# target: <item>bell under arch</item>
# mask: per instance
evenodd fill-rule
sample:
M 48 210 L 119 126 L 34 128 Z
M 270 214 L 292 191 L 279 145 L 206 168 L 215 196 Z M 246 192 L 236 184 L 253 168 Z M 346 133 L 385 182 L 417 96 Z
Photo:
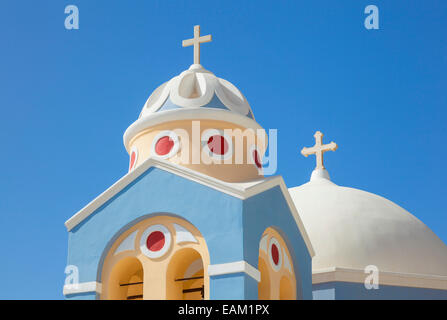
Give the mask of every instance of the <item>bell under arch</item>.
M 203 300 L 205 296 L 204 275 L 204 267 L 202 258 L 199 252 L 191 248 L 186 248 L 179 250 L 174 254 L 169 263 L 166 276 L 167 280 L 166 285 L 167 299 L 172 300 Z
M 134 257 L 125 257 L 117 262 L 112 269 L 109 280 L 108 293 L 109 299 L 114 300 L 143 300 L 143 267 L 140 261 Z

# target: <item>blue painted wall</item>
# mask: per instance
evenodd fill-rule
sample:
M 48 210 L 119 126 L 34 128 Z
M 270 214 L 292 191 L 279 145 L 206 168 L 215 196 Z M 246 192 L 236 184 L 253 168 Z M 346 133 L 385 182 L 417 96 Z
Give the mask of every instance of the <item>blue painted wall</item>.
M 195 226 L 202 234 L 208 247 L 211 265 L 245 260 L 257 268 L 260 238 L 266 228 L 273 225 L 283 231 L 286 239 L 290 241 L 288 245 L 293 258 L 297 277 L 303 284 L 300 288 L 300 297 L 311 298 L 311 288 L 309 284 L 311 280 L 310 269 L 311 263 L 299 232 L 279 188 L 269 190 L 245 201 L 157 168 L 149 169 L 69 232 L 68 264 L 77 266 L 79 270 L 79 282 L 101 281 L 101 274 L 103 261 L 110 247 L 120 234 L 136 223 L 153 215 L 172 215 L 185 219 Z M 236 298 L 257 299 L 257 282 L 246 275 L 234 274 L 224 278 L 212 279 L 211 283 L 221 287 L 223 291 L 211 288 L 211 299 Z M 236 282 L 242 286 L 239 291 L 223 282 L 231 283 Z
M 257 290 L 258 282 L 251 277 L 244 273 L 237 273 L 235 274 L 231 274 L 215 276 L 210 277 L 210 299 L 217 300 L 254 300 L 258 299 L 258 295 Z
M 447 290 L 440 290 L 420 288 L 400 287 L 394 286 L 380 285 L 378 289 L 367 290 L 363 283 L 335 282 L 328 282 L 330 283 L 325 283 L 313 285 L 313 298 L 316 300 L 377 300 L 381 299 L 386 300 L 392 300 L 401 299 L 405 300 L 424 299 L 447 299 Z
M 202 185 L 177 176 L 157 168 L 150 168 L 138 178 L 97 210 L 81 223 L 69 232 L 69 239 L 68 264 L 77 265 L 80 271 L 79 278 L 80 282 L 100 281 L 100 261 L 116 238 L 125 230 L 132 225 L 152 215 L 171 214 L 184 218 L 197 227 L 204 237 L 208 247 L 212 264 L 243 260 L 243 254 L 242 242 L 242 200 L 236 198 Z
M 68 300 L 95 300 L 99 298 L 97 294 L 94 292 L 85 292 L 87 293 L 82 293 L 67 295 L 66 298 Z
M 254 196 L 244 201 L 244 215 L 243 219 L 244 245 L 244 259 L 253 266 L 258 267 L 259 243 L 263 233 L 268 227 L 273 227 L 281 234 L 287 245 L 292 259 L 297 282 L 297 299 L 312 299 L 312 283 L 311 258 L 301 234 L 279 186 L 278 186 Z

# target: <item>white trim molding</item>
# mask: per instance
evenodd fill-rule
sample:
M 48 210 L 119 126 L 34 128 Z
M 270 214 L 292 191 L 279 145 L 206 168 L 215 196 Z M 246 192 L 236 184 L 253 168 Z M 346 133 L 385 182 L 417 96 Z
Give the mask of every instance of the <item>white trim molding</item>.
M 94 292 L 100 294 L 102 290 L 102 284 L 98 282 L 94 281 L 90 282 L 86 282 L 74 284 L 68 284 L 64 285 L 63 290 L 63 292 L 64 296 L 83 293 Z
M 266 177 L 246 182 L 234 183 L 226 182 L 165 160 L 151 157 L 150 157 L 127 174 L 65 222 L 66 229 L 70 231 L 98 209 L 98 208 L 116 195 L 127 186 L 150 168 L 154 167 L 198 183 L 240 199 L 244 200 L 275 187 L 279 186 L 305 243 L 311 258 L 315 255 L 311 242 L 296 208 L 283 179 L 281 176 Z
M 268 257 L 271 265 L 274 271 L 278 272 L 281 269 L 282 265 L 282 249 L 280 244 L 276 238 L 275 237 L 271 237 L 268 247 Z M 277 248 L 278 252 L 278 262 L 276 265 L 273 259 L 272 252 L 272 247 L 274 244 Z
M 226 134 L 223 130 L 213 129 L 207 129 L 202 133 L 201 140 L 202 150 L 210 157 L 214 159 L 221 160 L 221 161 L 226 160 L 232 157 L 233 153 L 233 145 L 232 138 Z M 220 155 L 213 152 L 209 147 L 208 142 L 211 137 L 216 135 L 217 136 L 222 136 L 225 140 L 228 145 L 228 149 L 227 150 L 224 154 Z
M 146 129 L 155 125 L 168 122 L 182 120 L 214 120 L 219 119 L 220 121 L 232 123 L 240 126 L 244 128 L 263 129 L 256 121 L 248 117 L 232 111 L 212 108 L 184 108 L 180 109 L 177 109 L 161 111 L 150 115 L 141 117 L 128 127 L 124 134 L 123 138 L 124 146 L 129 153 L 129 143 L 137 134 Z
M 208 265 L 208 275 L 213 276 L 229 274 L 240 273 L 244 273 L 248 275 L 254 279 L 258 282 L 262 281 L 261 280 L 261 275 L 258 269 L 257 269 L 245 261 L 240 261 L 222 264 Z
M 151 148 L 151 155 L 158 158 L 162 159 L 166 159 L 170 158 L 176 154 L 179 150 L 180 148 L 180 144 L 178 136 L 174 131 L 169 130 L 165 130 L 160 132 L 154 137 Z M 163 155 L 159 155 L 156 151 L 156 146 L 159 140 L 165 136 L 169 137 L 173 142 L 174 144 L 171 149 L 167 154 Z
M 152 225 L 147 228 L 143 233 L 140 239 L 140 250 L 143 254 L 152 259 L 156 259 L 161 257 L 166 254 L 166 252 L 170 249 L 172 240 L 172 236 L 170 231 L 164 225 L 160 224 L 155 224 L 157 225 Z M 162 248 L 158 251 L 151 251 L 147 246 L 147 239 L 150 234 L 157 231 L 163 234 L 165 240 Z
M 129 170 L 127 171 L 130 171 L 135 168 L 136 164 L 138 160 L 138 148 L 135 146 L 133 146 L 129 155 Z M 132 154 L 135 153 L 135 157 L 133 165 L 132 163 Z
M 430 289 L 447 290 L 447 276 L 401 273 L 384 271 L 379 271 L 379 286 L 383 285 L 403 287 L 424 288 Z M 364 272 L 364 270 L 340 267 L 331 267 L 328 268 L 313 270 L 312 279 L 312 284 L 317 284 L 331 282 L 341 282 L 364 283 L 366 278 L 369 274 Z

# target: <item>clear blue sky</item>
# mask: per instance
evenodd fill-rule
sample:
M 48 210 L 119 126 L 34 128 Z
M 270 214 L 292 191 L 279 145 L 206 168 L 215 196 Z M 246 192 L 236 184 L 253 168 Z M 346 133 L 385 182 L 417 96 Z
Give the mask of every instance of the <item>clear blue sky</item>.
M 447 1 L 354 0 L 272 1 L 102 1 L 98 0 L 44 1 L 3 0 L 0 4 L 0 139 L 3 145 L 0 160 L 0 275 L 0 298 L 61 299 L 67 251 L 66 220 L 126 173 L 129 161 L 122 142 L 123 132 L 137 117 L 144 102 L 156 86 L 178 74 L 192 64 L 192 48 L 181 48 L 181 40 L 192 36 L 193 25 L 201 24 L 203 34 L 213 34 L 213 42 L 202 47 L 202 64 L 217 75 L 234 83 L 245 95 L 253 108 L 257 121 L 266 128 L 278 128 L 279 151 L 279 171 L 289 187 L 308 182 L 315 160 L 302 157 L 299 152 L 303 146 L 313 145 L 313 132 L 321 129 L 327 142 L 334 140 L 340 148 L 324 158 L 334 183 L 370 191 L 392 200 L 418 217 L 447 243 L 447 218 L 445 185 L 447 172 L 443 164 L 447 151 L 446 111 L 447 99 Z M 80 12 L 80 29 L 69 31 L 64 28 L 64 7 L 69 4 L 78 5 Z M 363 9 L 370 4 L 378 5 L 380 12 L 380 30 L 365 30 Z

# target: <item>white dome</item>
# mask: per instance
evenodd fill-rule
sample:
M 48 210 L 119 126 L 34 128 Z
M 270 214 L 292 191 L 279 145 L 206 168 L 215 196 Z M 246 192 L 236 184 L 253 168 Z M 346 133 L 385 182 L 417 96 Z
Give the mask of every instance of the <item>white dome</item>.
M 193 64 L 189 69 L 184 71 L 179 75 L 164 83 L 157 88 L 150 96 L 143 107 L 138 120 L 131 125 L 126 131 L 124 135 L 124 144 L 128 150 L 130 140 L 141 131 L 151 126 L 161 123 L 178 120 L 202 120 L 207 119 L 224 121 L 237 124 L 245 128 L 262 129 L 262 127 L 255 121 L 253 113 L 245 97 L 233 84 L 226 80 L 216 77 L 215 75 L 198 64 Z
M 169 110 L 185 108 L 214 108 L 228 110 L 253 119 L 254 118 L 249 105 L 246 99 L 243 95 L 233 84 L 226 80 L 217 77 L 212 73 L 204 68 L 200 65 L 195 64 L 177 76 L 159 86 L 151 95 L 143 107 L 140 117 L 148 116 L 154 113 Z
M 313 272 L 334 267 L 364 270 L 367 265 L 376 265 L 380 271 L 413 274 L 447 276 L 447 246 L 423 223 L 404 209 L 384 198 L 371 193 L 356 189 L 338 186 L 325 178 L 315 175 L 310 182 L 298 187 L 290 188 L 289 192 L 292 198 L 309 236 L 315 252 L 313 259 Z

